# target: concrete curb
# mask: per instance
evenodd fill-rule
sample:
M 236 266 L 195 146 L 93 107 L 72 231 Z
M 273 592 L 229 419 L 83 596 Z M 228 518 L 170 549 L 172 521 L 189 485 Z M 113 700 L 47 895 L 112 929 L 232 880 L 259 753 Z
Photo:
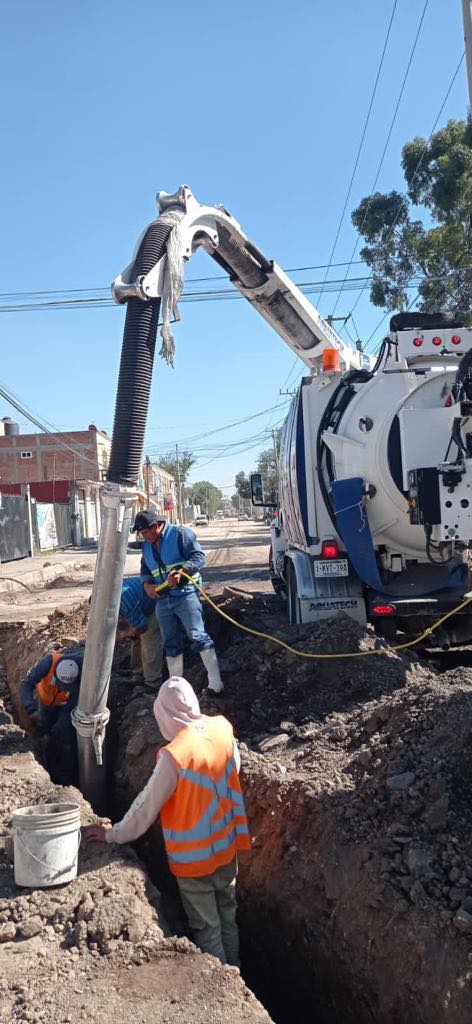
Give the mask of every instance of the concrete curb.
M 25 586 L 33 589 L 38 588 L 60 576 L 65 574 L 65 568 L 62 564 L 53 565 L 29 570 L 26 572 L 15 572 L 13 563 L 8 563 L 11 568 L 9 578 L 5 578 L 0 575 L 0 595 L 3 593 L 12 593 L 25 590 Z

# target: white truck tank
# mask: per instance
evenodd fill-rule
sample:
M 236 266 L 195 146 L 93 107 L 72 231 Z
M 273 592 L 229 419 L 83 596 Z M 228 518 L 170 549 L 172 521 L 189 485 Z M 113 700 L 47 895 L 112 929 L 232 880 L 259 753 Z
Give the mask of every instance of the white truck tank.
M 394 317 L 375 372 L 319 373 L 304 380 L 284 426 L 280 451 L 280 511 L 272 539 L 273 576 L 287 588 L 291 621 L 315 621 L 342 609 L 360 621 L 373 620 L 387 632 L 410 625 L 414 631 L 457 603 L 468 588 L 468 559 L 472 529 L 472 331 L 440 318 L 416 314 L 414 327 L 410 315 Z

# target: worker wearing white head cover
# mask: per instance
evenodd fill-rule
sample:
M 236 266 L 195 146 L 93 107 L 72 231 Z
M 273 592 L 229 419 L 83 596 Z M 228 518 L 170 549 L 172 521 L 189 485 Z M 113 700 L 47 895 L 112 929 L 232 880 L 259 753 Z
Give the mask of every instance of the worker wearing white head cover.
M 44 754 L 47 766 L 53 782 L 64 785 L 74 785 L 78 782 L 77 769 L 76 733 L 71 721 L 71 712 L 78 702 L 82 665 L 82 654 L 54 652 L 40 659 L 29 671 L 19 686 L 19 693 L 24 709 L 46 738 L 44 742 L 45 749 Z
M 68 688 L 78 682 L 81 672 L 81 667 L 76 659 L 69 657 L 61 657 L 55 667 L 54 676 L 58 684 Z
M 122 820 L 112 827 L 92 826 L 86 831 L 88 840 L 120 844 L 134 841 L 154 823 L 162 809 L 162 817 L 168 816 L 168 807 L 178 810 L 182 770 L 179 765 L 176 743 L 181 747 L 183 741 L 191 749 L 194 742 L 197 761 L 201 743 L 208 744 L 208 737 L 218 739 L 218 729 L 232 738 L 231 725 L 221 716 L 209 718 L 201 713 L 197 697 L 189 683 L 181 677 L 173 676 L 162 685 L 155 701 L 153 710 L 161 734 L 170 744 L 159 751 L 157 764 L 146 786 L 137 797 Z M 239 966 L 239 939 L 236 921 L 236 901 L 235 896 L 237 865 L 235 853 L 231 849 L 229 862 L 222 864 L 203 876 L 196 865 L 195 876 L 176 877 L 182 899 L 196 943 L 204 951 L 216 956 L 223 963 Z M 228 771 L 233 771 L 233 784 L 239 786 L 237 778 L 240 766 L 240 759 L 236 741 L 231 739 L 229 751 Z M 244 805 L 240 796 L 242 809 L 244 814 Z M 164 838 L 169 830 L 164 828 Z

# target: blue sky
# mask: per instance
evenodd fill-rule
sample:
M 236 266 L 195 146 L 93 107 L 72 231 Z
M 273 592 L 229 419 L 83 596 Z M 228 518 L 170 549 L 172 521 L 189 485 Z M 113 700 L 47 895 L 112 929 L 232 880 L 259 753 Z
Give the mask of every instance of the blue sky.
M 183 0 L 172 8 L 158 0 L 114 1 L 17 0 L 3 6 L 0 72 L 2 100 L 3 184 L 0 196 L 2 232 L 2 293 L 104 288 L 129 261 L 138 236 L 155 214 L 154 193 L 188 183 L 202 203 L 224 203 L 258 247 L 285 268 L 327 264 L 348 185 L 392 7 L 392 0 L 294 0 L 290 3 L 238 0 L 238 4 Z M 279 409 L 215 436 L 221 445 L 247 440 L 248 452 L 216 459 L 221 452 L 203 450 L 213 439 L 194 442 L 200 458 L 191 478 L 211 480 L 229 491 L 237 470 L 250 469 L 264 440 L 255 437 L 281 420 L 284 409 L 279 387 L 296 382 L 303 369 L 291 352 L 242 299 L 181 305 L 182 322 L 175 327 L 176 365 L 173 371 L 157 358 L 148 421 L 147 450 L 165 450 L 180 441 L 279 404 Z M 124 315 L 119 308 L 2 313 L 1 380 L 31 409 L 63 429 L 80 429 L 92 422 L 111 431 Z M 463 48 L 460 0 L 430 0 L 377 188 L 401 188 L 400 151 L 403 143 L 416 135 L 428 136 Z M 349 260 L 356 238 L 348 212 L 370 191 L 425 0 L 398 0 L 391 36 L 366 139 L 333 261 Z M 465 69 L 461 69 L 441 119 L 465 117 L 467 102 Z M 360 335 L 369 336 L 383 314 L 368 304 L 368 289 L 354 312 Z M 197 254 L 187 268 L 187 280 L 220 273 L 205 254 Z M 335 312 L 348 314 L 358 293 L 345 290 Z M 324 315 L 331 313 L 338 294 L 325 292 L 318 305 Z M 299 280 L 319 280 L 324 270 L 296 275 Z M 12 415 L 12 409 L 0 403 L 0 415 Z M 343 269 L 331 268 L 331 278 L 343 276 Z M 354 264 L 350 276 L 364 272 Z

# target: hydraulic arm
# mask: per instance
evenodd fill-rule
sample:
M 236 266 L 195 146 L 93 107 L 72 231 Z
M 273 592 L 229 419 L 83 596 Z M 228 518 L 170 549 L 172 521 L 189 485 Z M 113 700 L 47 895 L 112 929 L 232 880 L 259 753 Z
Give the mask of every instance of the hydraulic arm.
M 334 348 L 339 352 L 345 368 L 365 366 L 365 358 L 361 353 L 347 345 L 294 283 L 275 262 L 267 259 L 247 237 L 236 220 L 221 206 L 210 207 L 200 204 L 187 186 L 183 185 L 172 195 L 160 192 L 157 197 L 160 214 L 166 216 L 169 211 L 179 211 L 177 261 L 188 261 L 198 247 L 202 246 L 228 275 L 233 284 L 308 367 L 314 369 L 325 348 Z M 115 281 L 112 290 L 115 301 L 122 303 L 133 297 L 146 301 L 163 295 L 165 291 L 165 279 L 170 253 L 166 252 L 146 276 L 136 277 L 133 261 Z

